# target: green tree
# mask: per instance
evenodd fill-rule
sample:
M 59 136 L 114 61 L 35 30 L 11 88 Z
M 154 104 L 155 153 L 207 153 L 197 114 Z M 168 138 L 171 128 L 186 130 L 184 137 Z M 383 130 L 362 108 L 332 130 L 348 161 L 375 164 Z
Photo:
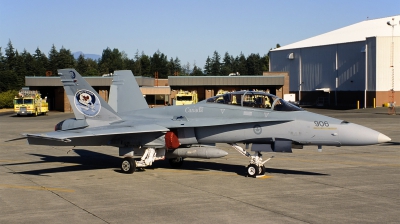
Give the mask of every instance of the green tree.
M 46 72 L 47 66 L 48 68 L 48 63 L 49 63 L 48 59 L 45 54 L 41 52 L 39 48 L 38 47 L 35 51 L 35 54 L 33 55 L 34 59 L 34 67 L 33 69 L 35 76 L 44 76 Z
M 22 87 L 19 83 L 18 80 L 18 76 L 16 72 L 11 70 L 7 70 L 3 71 L 0 71 L 0 81 L 1 79 L 0 86 L 0 92 L 4 92 L 10 90 L 17 90 L 21 88 Z
M 158 77 L 161 78 L 167 78 L 168 70 L 168 63 L 167 56 L 162 53 L 158 50 L 158 51 L 154 53 L 152 57 L 150 58 L 151 66 L 151 73 L 153 74 L 156 72 L 158 72 Z
M 217 51 L 214 51 L 213 56 L 211 60 L 211 74 L 214 75 L 219 75 L 217 76 L 221 75 L 221 57 Z
M 178 57 L 175 58 L 175 60 L 171 57 L 168 63 L 167 68 L 168 66 L 168 71 L 167 75 L 170 76 L 174 76 L 176 74 L 180 74 L 181 76 L 182 71 L 182 67 L 180 63 L 180 61 Z
M 154 75 L 154 74 L 151 73 L 151 64 L 150 57 L 144 54 L 144 52 L 142 52 L 140 59 L 141 71 L 141 75 L 144 76 L 150 77 Z
M 88 68 L 88 66 L 85 59 L 83 54 L 80 54 L 77 60 L 76 69 L 79 73 L 83 75 L 87 72 Z
M 9 91 L 1 92 L 0 95 L 0 108 L 13 108 L 13 101 L 14 97 L 18 95 L 18 91 L 16 90 L 7 90 Z
M 2 48 L 0 46 L 0 71 L 5 71 L 6 69 L 6 61 L 5 57 L 4 57 L 2 52 Z
M 9 41 L 6 48 L 5 49 L 5 55 L 6 55 L 5 59 L 6 65 L 6 69 L 11 70 L 15 70 L 16 65 L 17 67 L 17 62 L 16 53 L 12 44 L 11 40 L 9 40 Z
M 112 73 L 116 70 L 120 70 L 124 68 L 123 57 L 124 52 L 120 52 L 119 50 L 115 48 L 112 51 L 108 46 L 107 48 L 103 50 L 102 56 L 99 63 L 99 68 L 101 73 L 104 74 Z
M 205 66 L 204 67 L 204 71 L 205 75 L 209 75 L 208 76 L 212 74 L 212 72 L 211 68 L 212 62 L 209 56 L 208 56 L 206 60 Z
M 59 57 L 59 53 L 56 48 L 54 44 L 53 44 L 48 55 L 48 66 L 47 70 L 51 71 L 53 74 L 57 74 L 57 69 L 59 69 L 58 64 L 59 66 L 59 61 L 58 63 Z
M 59 59 L 58 60 L 57 69 L 71 68 L 75 67 L 75 59 L 73 56 L 73 55 L 69 49 L 66 49 L 62 46 L 60 50 L 58 55 Z
M 233 60 L 234 62 L 233 56 L 230 56 L 228 52 L 226 52 L 223 59 L 223 63 L 221 69 L 221 74 L 224 75 L 229 75 L 229 74 L 234 72 L 233 67 Z
M 252 53 L 247 57 L 246 64 L 248 75 L 262 75 L 262 69 L 261 58 L 259 54 L 254 54 Z
M 36 63 L 34 57 L 28 52 L 27 52 L 25 48 L 21 55 L 24 65 L 25 74 L 22 75 L 26 76 L 35 76 L 35 65 Z
M 204 75 L 203 72 L 199 66 L 198 68 L 196 64 L 195 63 L 192 71 L 191 76 L 202 76 Z
M 240 55 L 235 58 L 235 71 L 242 75 L 246 75 L 248 74 L 246 65 L 247 63 L 246 57 L 244 56 L 242 52 L 241 51 Z
M 268 54 L 265 54 L 260 60 L 262 61 L 260 62 L 262 67 L 262 71 L 264 71 L 268 72 L 269 70 L 269 58 Z

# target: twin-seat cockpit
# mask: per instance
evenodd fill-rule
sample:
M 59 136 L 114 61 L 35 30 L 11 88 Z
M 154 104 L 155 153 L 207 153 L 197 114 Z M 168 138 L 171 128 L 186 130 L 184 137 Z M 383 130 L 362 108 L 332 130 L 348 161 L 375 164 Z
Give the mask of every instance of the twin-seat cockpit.
M 235 92 L 231 92 L 209 98 L 204 102 L 209 103 L 216 103 L 232 105 L 240 106 L 245 107 L 260 108 L 264 108 L 269 110 L 282 111 L 299 111 L 304 110 L 278 97 L 271 94 L 265 92 L 253 91 L 239 91 Z

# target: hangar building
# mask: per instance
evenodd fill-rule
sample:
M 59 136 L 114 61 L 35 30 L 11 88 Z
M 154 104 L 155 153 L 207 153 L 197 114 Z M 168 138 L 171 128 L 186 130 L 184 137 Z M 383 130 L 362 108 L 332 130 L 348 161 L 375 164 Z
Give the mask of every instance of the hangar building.
M 216 95 L 219 89 L 228 91 L 241 90 L 251 90 L 255 89 L 269 92 L 283 98 L 285 94 L 289 93 L 289 77 L 287 72 L 264 72 L 262 76 L 197 76 L 169 76 L 168 79 L 156 79 L 148 77 L 135 76 L 136 80 L 140 88 L 142 93 L 150 107 L 164 106 L 173 102 L 178 90 L 197 91 L 199 101 Z M 41 91 L 42 97 L 46 96 L 49 104 L 49 109 L 67 112 L 73 112 L 59 77 L 29 77 L 28 75 L 25 79 L 25 85 L 31 89 Z M 95 77 L 84 77 L 87 82 L 95 89 L 104 100 L 108 101 L 110 87 L 113 78 L 112 76 L 104 77 L 99 76 Z
M 289 91 L 296 94 L 296 98 L 303 104 L 313 105 L 318 104 L 340 107 L 354 107 L 359 100 L 360 107 L 373 107 L 376 99 L 376 107 L 391 101 L 393 86 L 395 97 L 394 101 L 400 103 L 400 15 L 364 21 L 278 48 L 270 51 L 270 72 L 288 72 L 290 77 Z

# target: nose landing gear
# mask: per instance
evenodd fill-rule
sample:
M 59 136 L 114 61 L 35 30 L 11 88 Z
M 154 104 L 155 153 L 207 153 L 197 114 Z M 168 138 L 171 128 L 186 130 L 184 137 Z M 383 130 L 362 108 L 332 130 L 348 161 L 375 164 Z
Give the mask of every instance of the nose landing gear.
M 261 175 L 265 175 L 266 169 L 264 165 L 267 162 L 275 156 L 271 157 L 264 161 L 263 161 L 261 152 L 257 151 L 256 151 L 254 155 L 252 155 L 238 145 L 234 143 L 229 143 L 229 145 L 230 145 L 234 148 L 240 153 L 244 156 L 250 158 L 250 164 L 249 164 L 246 169 L 248 178 L 249 177 L 256 177 Z

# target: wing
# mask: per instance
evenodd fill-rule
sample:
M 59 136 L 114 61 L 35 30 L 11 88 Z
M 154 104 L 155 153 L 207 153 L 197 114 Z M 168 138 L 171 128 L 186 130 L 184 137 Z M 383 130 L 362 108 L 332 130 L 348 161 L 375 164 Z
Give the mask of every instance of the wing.
M 170 130 L 164 127 L 154 124 L 145 124 L 147 125 L 123 126 L 106 126 L 89 128 L 72 130 L 62 131 L 57 131 L 38 134 L 23 134 L 28 140 L 29 144 L 42 145 L 65 146 L 85 146 L 106 145 L 110 145 L 111 141 L 118 139 L 122 139 L 123 137 L 130 136 L 129 139 L 136 139 L 143 140 L 144 135 L 149 136 L 149 139 L 154 139 Z

